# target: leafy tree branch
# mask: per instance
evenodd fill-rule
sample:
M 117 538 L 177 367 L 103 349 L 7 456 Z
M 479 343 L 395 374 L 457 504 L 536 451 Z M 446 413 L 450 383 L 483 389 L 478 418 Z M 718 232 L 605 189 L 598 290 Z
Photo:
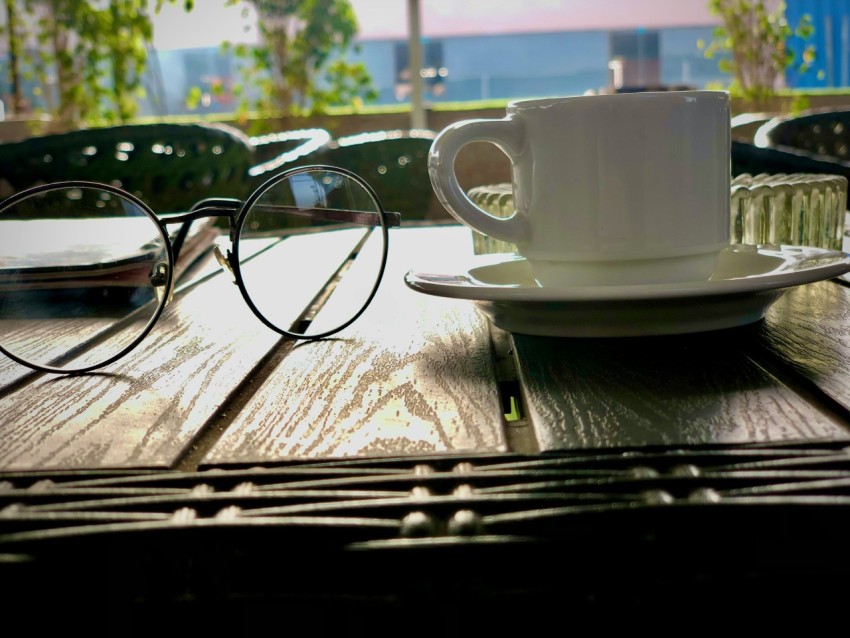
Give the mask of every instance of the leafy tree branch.
M 309 111 L 322 112 L 330 105 L 357 104 L 377 97 L 363 63 L 349 63 L 344 57 L 353 47 L 358 28 L 356 17 L 348 0 L 229 0 L 228 5 L 252 6 L 257 15 L 258 42 L 256 46 L 238 45 L 229 47 L 241 61 L 242 82 L 234 91 L 240 98 L 240 109 L 243 113 L 250 109 L 277 111 L 284 117 Z
M 805 15 L 794 28 L 787 22 L 784 2 L 771 2 L 767 0 L 709 0 L 709 9 L 720 18 L 722 24 L 715 30 L 713 40 L 707 44 L 703 42 L 698 43 L 707 58 L 718 57 L 718 67 L 732 76 L 730 92 L 747 100 L 755 110 L 763 110 L 774 95 L 783 79 L 786 68 L 794 66 L 801 72 L 805 72 L 815 59 L 815 47 L 807 44 L 801 52 L 795 52 L 788 47 L 788 39 L 795 34 L 804 41 L 811 37 L 814 31 L 810 16 Z
M 24 112 L 25 106 L 15 91 L 23 79 L 36 79 L 35 95 L 42 100 L 42 108 L 56 120 L 69 124 L 89 124 L 95 122 L 126 122 L 138 112 L 138 99 L 144 96 L 142 81 L 148 59 L 148 49 L 153 37 L 152 16 L 166 4 L 182 3 L 187 12 L 192 9 L 195 0 L 112 0 L 97 2 L 74 0 L 4 0 L 7 27 L 4 32 L 9 50 L 18 52 L 18 63 L 9 65 L 9 83 L 15 96 L 12 101 L 16 113 Z

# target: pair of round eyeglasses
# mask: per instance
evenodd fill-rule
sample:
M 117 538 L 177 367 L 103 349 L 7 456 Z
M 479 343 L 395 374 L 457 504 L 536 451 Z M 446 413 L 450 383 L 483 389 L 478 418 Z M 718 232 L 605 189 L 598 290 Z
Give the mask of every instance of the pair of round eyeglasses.
M 268 180 L 244 201 L 227 198 L 205 198 L 186 212 L 159 216 L 134 195 L 114 186 L 81 181 L 42 185 L 17 193 L 0 203 L 0 351 L 20 364 L 46 372 L 83 373 L 108 365 L 127 354 L 148 335 L 171 298 L 178 278 L 191 273 L 211 247 L 223 268 L 230 272 L 246 303 L 264 325 L 292 339 L 318 339 L 335 334 L 355 321 L 372 301 L 383 275 L 388 253 L 388 227 L 400 225 L 400 214 L 384 211 L 373 189 L 361 178 L 343 169 L 323 165 L 293 168 Z M 223 247 L 214 218 L 228 219 L 230 248 Z M 318 310 L 329 305 L 333 311 L 316 316 Z

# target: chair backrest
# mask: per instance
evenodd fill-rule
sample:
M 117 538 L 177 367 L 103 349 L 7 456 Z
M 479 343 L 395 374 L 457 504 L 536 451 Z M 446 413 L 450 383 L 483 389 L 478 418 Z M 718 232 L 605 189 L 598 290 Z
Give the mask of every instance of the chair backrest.
M 31 138 L 20 142 L 0 145 L 0 196 L 5 196 L 38 184 L 67 180 L 84 180 L 113 184 L 138 196 L 158 212 L 185 210 L 195 202 L 208 196 L 245 197 L 249 188 L 248 169 L 254 163 L 253 148 L 246 136 L 232 127 L 202 124 L 151 124 L 97 128 Z
M 795 117 L 774 118 L 760 128 L 756 134 L 755 140 L 756 146 L 802 151 L 834 161 L 850 162 L 850 110 L 832 110 L 826 111 L 811 112 Z
M 430 148 L 436 133 L 429 130 L 392 130 L 363 133 L 336 139 L 325 147 L 305 157 L 300 163 L 320 163 L 345 168 L 361 176 L 375 189 L 385 209 L 402 213 L 402 221 L 419 219 L 449 217 L 437 200 L 430 182 L 427 165 Z
M 250 168 L 248 173 L 254 187 L 258 186 L 276 174 L 291 167 L 298 166 L 305 164 L 320 164 L 319 156 L 330 144 L 331 137 L 329 132 L 324 129 L 314 128 L 278 132 L 249 138 L 254 150 L 255 165 Z
M 765 173 L 771 174 L 786 173 L 814 173 L 840 175 L 850 179 L 850 163 L 844 162 L 828 161 L 821 156 L 795 150 L 788 147 L 779 148 L 761 147 L 745 142 L 733 140 L 731 145 L 732 175 L 736 176 L 746 173 L 753 175 Z

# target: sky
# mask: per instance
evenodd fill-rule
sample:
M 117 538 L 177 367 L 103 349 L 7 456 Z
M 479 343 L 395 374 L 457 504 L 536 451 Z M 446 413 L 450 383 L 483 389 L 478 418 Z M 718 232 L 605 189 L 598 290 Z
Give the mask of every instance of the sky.
M 646 28 L 715 24 L 718 20 L 708 12 L 706 0 L 420 0 L 422 33 L 427 37 L 481 34 L 576 30 Z M 252 42 L 255 36 L 251 26 L 253 14 L 243 17 L 241 7 L 225 7 L 225 0 L 195 0 L 195 9 L 188 15 L 178 6 L 167 5 L 155 19 L 154 44 L 159 50 L 216 46 L 225 40 Z M 360 39 L 404 38 L 407 32 L 407 0 L 350 0 L 360 23 Z

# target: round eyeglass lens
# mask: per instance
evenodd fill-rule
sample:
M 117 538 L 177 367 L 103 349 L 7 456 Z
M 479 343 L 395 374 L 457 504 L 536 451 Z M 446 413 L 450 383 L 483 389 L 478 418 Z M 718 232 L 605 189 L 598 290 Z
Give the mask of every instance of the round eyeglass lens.
M 160 227 L 143 205 L 119 191 L 81 184 L 41 187 L 15 196 L 0 204 L 0 346 L 7 354 L 32 367 L 69 372 L 90 370 L 118 358 L 142 339 L 163 308 L 171 278 L 167 240 Z
M 385 215 L 372 190 L 355 175 L 328 168 L 311 167 L 291 171 L 271 180 L 248 202 L 239 223 L 237 251 L 242 290 L 247 302 L 264 322 L 280 332 L 300 337 L 315 338 L 335 333 L 358 317 L 372 299 L 382 276 L 387 253 L 387 228 Z

